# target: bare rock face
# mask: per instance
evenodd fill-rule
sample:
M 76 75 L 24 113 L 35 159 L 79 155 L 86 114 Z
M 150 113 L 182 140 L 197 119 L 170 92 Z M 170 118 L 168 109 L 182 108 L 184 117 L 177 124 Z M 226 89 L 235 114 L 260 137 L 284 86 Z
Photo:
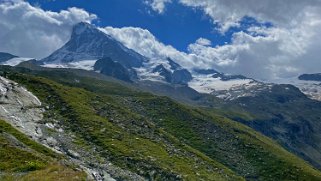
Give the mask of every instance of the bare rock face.
M 14 126 L 22 132 L 31 137 L 32 139 L 37 140 L 42 136 L 42 132 L 37 123 L 43 119 L 43 114 L 44 110 L 41 106 L 41 103 L 38 98 L 28 91 L 23 87 L 19 86 L 18 84 L 3 77 L 0 77 L 0 118 L 8 122 Z
M 83 170 L 87 172 L 89 180 L 104 181 L 115 181 L 109 173 L 113 173 L 115 175 L 124 177 L 133 178 L 132 180 L 144 180 L 143 178 L 126 170 L 119 168 L 106 160 L 104 164 L 96 164 L 100 159 L 93 156 L 97 154 L 94 147 L 90 150 L 86 149 L 86 151 L 73 143 L 73 137 L 72 133 L 66 132 L 64 130 L 57 122 L 57 120 L 52 120 L 54 123 L 48 121 L 43 114 L 45 111 L 44 107 L 38 98 L 26 89 L 23 87 L 12 81 L 0 76 L 0 119 L 4 120 L 32 139 L 58 153 L 64 154 L 69 161 L 80 166 Z

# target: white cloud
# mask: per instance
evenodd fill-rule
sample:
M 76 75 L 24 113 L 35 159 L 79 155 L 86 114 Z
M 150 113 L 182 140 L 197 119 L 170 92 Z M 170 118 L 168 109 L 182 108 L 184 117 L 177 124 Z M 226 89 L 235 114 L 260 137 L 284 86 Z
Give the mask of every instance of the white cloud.
M 187 69 L 200 68 L 213 68 L 227 73 L 247 75 L 253 78 L 270 80 L 276 78 L 294 76 L 301 73 L 308 73 L 321 72 L 321 9 L 320 0 L 285 0 L 281 1 L 277 0 L 200 0 L 176 0 L 185 5 L 194 8 L 198 8 L 205 12 L 216 23 L 220 25 L 223 32 L 232 26 L 237 26 L 243 17 L 250 16 L 261 22 L 271 22 L 273 27 L 252 27 L 248 29 L 248 33 L 242 32 L 235 32 L 231 44 L 212 47 L 209 40 L 201 38 L 188 46 L 188 52 L 181 52 L 169 45 L 165 45 L 157 40 L 148 30 L 133 27 L 119 28 L 105 27 L 104 31 L 138 52 L 156 61 L 170 57 Z M 40 8 L 32 6 L 27 2 L 18 0 L 0 2 L 0 50 L 21 56 L 40 58 L 46 56 L 61 46 L 68 40 L 72 26 L 81 21 L 89 22 L 98 17 L 81 9 L 71 8 L 57 12 L 45 11 Z M 166 3 L 173 2 L 169 0 L 155 0 L 149 2 L 153 9 L 160 13 L 164 12 Z
M 132 27 L 118 28 L 107 27 L 102 30 L 112 36 L 130 48 L 145 56 L 157 61 L 169 57 L 176 61 L 184 67 L 189 69 L 198 68 L 202 68 L 206 69 L 213 68 L 223 72 L 234 74 L 240 74 L 263 80 L 269 80 L 284 77 L 296 76 L 298 74 L 306 72 L 316 72 L 320 71 L 321 63 L 319 55 L 321 44 L 321 38 L 317 32 L 321 27 L 321 22 L 309 17 L 309 21 L 304 21 L 301 26 L 290 30 L 275 27 L 271 28 L 255 27 L 248 29 L 249 33 L 239 32 L 234 34 L 232 43 L 227 45 L 212 47 L 209 40 L 202 38 L 198 39 L 194 44 L 189 45 L 188 49 L 188 53 L 181 52 L 170 46 L 160 42 L 147 30 Z M 255 36 L 258 34 L 262 36 Z
M 278 78 L 295 76 L 301 73 L 312 72 L 321 72 L 321 63 L 319 53 L 321 45 L 321 39 L 316 32 L 317 30 L 321 28 L 321 24 L 315 24 L 309 27 L 308 22 L 303 24 L 301 28 L 289 30 L 281 28 L 254 28 L 251 30 L 253 34 L 262 33 L 266 36 L 255 36 L 242 32 L 235 33 L 231 44 L 222 46 L 212 47 L 205 46 L 198 43 L 192 44 L 188 48 L 190 52 L 206 60 L 209 66 L 218 66 L 219 70 L 224 72 L 236 74 L 241 74 L 255 78 L 269 80 Z
M 210 40 L 203 38 L 198 38 L 200 39 L 196 40 L 196 43 L 200 45 L 206 46 L 210 46 L 212 44 Z
M 144 2 L 152 8 L 152 9 L 160 14 L 164 13 L 166 5 L 167 4 L 172 2 L 172 0 L 147 0 Z
M 321 0 L 281 0 L 283 1 L 277 0 L 213 0 L 175 0 L 183 5 L 201 10 L 211 18 L 213 22 L 219 24 L 220 28 L 223 32 L 234 26 L 239 26 L 240 21 L 245 17 L 252 17 L 261 22 L 271 22 L 278 26 L 286 26 L 299 22 L 292 21 L 300 17 L 311 7 L 321 7 Z M 161 3 L 163 10 L 165 5 L 172 2 L 167 0 L 151 0 L 149 5 Z M 153 9 L 159 12 L 157 8 Z
M 159 61 L 164 60 L 168 57 L 172 58 L 175 61 L 183 66 L 183 67 L 191 69 L 199 63 L 201 67 L 202 62 L 200 62 L 198 57 L 195 55 L 188 54 L 177 50 L 169 45 L 165 45 L 157 40 L 148 30 L 139 28 L 131 27 L 117 28 L 109 27 L 105 28 L 101 30 L 110 35 L 116 39 L 121 42 L 126 46 L 151 59 L 155 61 Z
M 77 23 L 82 21 L 89 22 L 97 18 L 96 15 L 89 13 L 82 9 L 76 8 L 68 8 L 67 10 L 63 10 L 59 12 L 45 11 L 39 7 L 35 7 L 24 1 L 18 0 L 13 1 L 3 1 L 0 5 L 0 51 L 8 52 L 19 56 L 41 58 L 48 55 L 61 46 L 67 41 L 70 35 L 72 26 Z
M 321 72 L 321 60 L 320 56 L 321 46 L 321 0 L 307 0 L 303 1 L 299 0 L 236 0 L 176 0 L 186 6 L 202 10 L 208 15 L 223 33 L 233 26 L 238 26 L 244 17 L 251 17 L 262 23 L 267 22 L 272 23 L 272 27 L 261 27 L 255 26 L 248 28 L 249 33 L 241 32 L 234 32 L 231 44 L 213 47 L 209 46 L 200 39 L 188 46 L 189 54 L 194 54 L 197 58 L 202 60 L 203 64 L 209 67 L 215 67 L 224 72 L 236 74 L 241 74 L 259 79 L 265 79 L 269 80 L 278 78 L 295 76 L 301 73 L 310 73 Z

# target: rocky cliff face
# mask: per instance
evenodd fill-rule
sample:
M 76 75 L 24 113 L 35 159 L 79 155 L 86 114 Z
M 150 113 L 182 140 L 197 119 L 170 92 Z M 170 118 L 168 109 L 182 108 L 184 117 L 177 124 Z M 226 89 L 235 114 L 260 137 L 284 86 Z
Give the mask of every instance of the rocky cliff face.
M 41 107 L 41 102 L 31 93 L 24 88 L 20 86 L 16 83 L 9 80 L 3 77 L 0 77 L 0 118 L 8 122 L 17 128 L 24 133 L 36 140 L 40 138 L 42 134 L 41 130 L 37 124 L 43 119 L 43 114 L 44 110 Z

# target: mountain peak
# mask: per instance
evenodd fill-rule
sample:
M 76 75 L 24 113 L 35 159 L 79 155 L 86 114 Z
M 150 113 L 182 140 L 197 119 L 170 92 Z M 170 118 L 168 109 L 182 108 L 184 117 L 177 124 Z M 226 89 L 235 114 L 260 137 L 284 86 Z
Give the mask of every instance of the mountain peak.
M 85 60 L 96 60 L 108 57 L 115 61 L 122 63 L 126 67 L 138 67 L 142 65 L 146 58 L 134 51 L 126 47 L 121 43 L 110 36 L 101 31 L 94 25 L 85 22 L 81 22 L 73 26 L 72 32 L 70 40 L 62 47 L 54 52 L 48 57 L 42 60 L 43 63 L 57 63 L 61 64 L 66 63 Z
M 98 30 L 96 28 L 94 25 L 84 22 L 81 22 L 73 26 L 72 35 L 79 35 L 85 33 L 92 33 Z

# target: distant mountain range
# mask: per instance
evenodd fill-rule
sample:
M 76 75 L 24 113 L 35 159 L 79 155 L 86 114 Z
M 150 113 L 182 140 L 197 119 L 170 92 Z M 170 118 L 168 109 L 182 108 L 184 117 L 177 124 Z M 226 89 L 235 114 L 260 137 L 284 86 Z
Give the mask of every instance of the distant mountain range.
M 107 71 L 104 67 L 104 62 L 110 66 L 112 61 L 116 67 L 109 71 L 116 71 L 115 68 L 122 69 L 120 71 L 126 74 L 131 74 L 132 76 L 130 76 L 131 81 L 144 80 L 161 81 L 173 84 L 188 84 L 196 74 L 202 74 L 211 75 L 215 79 L 220 79 L 223 81 L 234 79 L 247 79 L 242 76 L 227 76 L 214 70 L 200 70 L 190 71 L 182 67 L 171 59 L 169 58 L 162 60 L 151 60 L 139 54 L 133 50 L 129 49 L 109 35 L 106 34 L 98 29 L 94 26 L 87 23 L 79 23 L 73 27 L 73 28 L 70 40 L 62 47 L 46 58 L 45 58 L 40 61 L 44 66 L 53 67 L 56 65 L 56 67 L 72 67 L 76 65 L 80 66 L 84 63 L 88 63 L 88 60 L 93 60 L 91 65 L 88 69 L 100 71 L 104 69 L 103 73 L 109 75 L 113 75 L 113 73 Z M 95 64 L 97 60 L 99 60 L 98 64 Z M 137 77 L 132 75 L 137 73 Z
M 15 148 L 18 153 L 32 150 L 38 157 L 24 157 L 20 159 L 26 166 L 18 169 L 9 164 L 20 161 L 7 159 L 5 168 L 0 165 L 0 171 L 15 172 L 17 177 L 31 176 L 25 173 L 25 169 L 30 173 L 35 170 L 49 169 L 51 165 L 43 158 L 49 158 L 50 162 L 60 163 L 59 168 L 69 169 L 74 165 L 81 167 L 74 170 L 73 174 L 80 174 L 83 178 L 85 173 L 77 173 L 84 170 L 96 180 L 209 180 L 216 178 L 223 180 L 310 180 L 321 180 L 321 101 L 321 74 L 305 74 L 293 79 L 283 80 L 276 83 L 261 82 L 241 75 L 228 75 L 213 69 L 190 69 L 179 64 L 169 57 L 163 59 L 146 57 L 134 51 L 92 25 L 87 23 L 79 23 L 73 27 L 70 39 L 67 43 L 47 57 L 41 60 L 20 57 L 7 53 L 0 53 L 0 97 L 1 101 L 0 118 L 6 121 L 0 121 L 0 139 L 6 141 L 0 151 L 8 155 L 17 154 L 10 149 Z M 49 148 L 65 157 L 58 157 L 42 147 Z M 23 138 L 15 140 L 14 135 L 27 135 L 29 139 Z M 31 144 L 29 138 L 37 142 Z
M 161 83 L 173 85 L 185 85 L 195 90 L 200 93 L 211 94 L 223 99 L 233 99 L 246 96 L 253 96 L 262 89 L 268 89 L 269 85 L 265 83 L 240 75 L 228 75 L 212 69 L 186 69 L 174 61 L 170 58 L 162 59 L 150 59 L 141 55 L 133 50 L 126 47 L 121 43 L 109 35 L 101 31 L 93 25 L 82 22 L 77 24 L 73 27 L 70 39 L 67 43 L 47 57 L 36 62 L 42 66 L 54 68 L 73 68 L 99 72 L 105 75 L 111 76 L 129 82 L 153 82 L 157 84 Z M 305 74 L 300 76 L 298 80 L 281 81 L 284 84 L 292 84 L 298 87 L 304 93 L 312 99 L 321 100 L 321 86 L 312 81 L 320 81 L 320 74 Z M 4 65 L 16 65 L 31 58 L 23 58 L 7 53 L 0 53 L 0 63 Z
M 86 23 L 80 23 L 74 26 L 70 40 L 61 48 L 56 51 L 48 57 L 41 60 L 42 66 L 49 67 L 81 68 L 86 67 L 85 69 L 99 72 L 105 75 L 129 82 L 133 82 L 141 87 L 154 93 L 171 97 L 178 100 L 188 101 L 188 102 L 197 100 L 203 103 L 204 97 L 200 94 L 209 94 L 228 102 L 232 107 L 236 104 L 242 105 L 241 108 L 248 112 L 261 118 L 265 113 L 259 113 L 258 109 L 266 103 L 271 104 L 276 104 L 272 107 L 265 107 L 268 116 L 264 116 L 268 121 L 260 122 L 260 126 L 243 122 L 263 132 L 265 131 L 264 127 L 274 122 L 269 119 L 276 120 L 280 120 L 283 124 L 279 130 L 272 129 L 264 134 L 266 134 L 278 140 L 293 151 L 301 154 L 308 160 L 315 160 L 315 156 L 311 155 L 310 151 L 303 151 L 297 144 L 306 145 L 310 145 L 307 140 L 301 140 L 296 143 L 288 144 L 290 137 L 284 137 L 280 130 L 283 129 L 292 132 L 292 127 L 288 120 L 292 120 L 294 125 L 301 127 L 301 123 L 294 117 L 298 113 L 286 114 L 281 105 L 287 104 L 293 100 L 299 99 L 297 104 L 303 107 L 307 105 L 308 100 L 301 91 L 311 98 L 321 100 L 321 86 L 297 79 L 291 83 L 301 89 L 300 90 L 293 86 L 281 85 L 270 83 L 265 83 L 239 75 L 228 75 L 212 69 L 186 69 L 170 58 L 162 59 L 149 59 L 126 47 L 116 40 L 98 29 L 94 26 Z M 287 119 L 276 117 L 279 113 L 273 108 L 280 106 L 283 117 L 290 117 Z M 314 117 L 304 124 L 313 125 L 318 119 Z M 316 150 L 320 146 L 312 146 L 311 150 Z M 316 165 L 320 166 L 321 161 L 317 161 Z M 304 133 L 304 138 L 309 135 Z M 272 97 L 264 97 L 269 94 Z M 266 99 L 266 102 L 260 102 Z

